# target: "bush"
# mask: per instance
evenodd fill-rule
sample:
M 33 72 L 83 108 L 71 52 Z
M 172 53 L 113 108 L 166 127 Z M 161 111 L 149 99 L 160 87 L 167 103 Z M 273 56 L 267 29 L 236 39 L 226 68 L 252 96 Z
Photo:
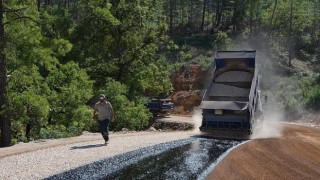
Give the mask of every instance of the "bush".
M 144 128 L 148 123 L 151 115 L 148 109 L 147 109 L 142 105 L 134 106 L 134 103 L 131 103 L 126 105 L 127 107 L 121 111 L 118 111 L 117 116 L 117 121 L 115 127 L 114 127 L 117 131 L 122 129 L 123 128 L 127 128 L 131 130 L 143 130 Z
M 51 70 L 46 80 L 52 92 L 49 95 L 48 99 L 50 103 L 50 115 L 52 124 L 62 124 L 67 127 L 73 122 L 74 116 L 78 112 L 79 112 L 78 108 L 80 108 L 86 103 L 88 99 L 92 97 L 92 90 L 93 82 L 89 78 L 89 77 L 84 70 L 80 68 L 75 62 L 70 62 L 66 64 L 61 64 Z M 83 117 L 80 119 L 83 120 Z M 81 109 L 85 111 L 87 110 Z
M 106 86 L 101 89 L 99 93 L 105 94 L 108 100 L 112 104 L 115 114 L 115 123 L 111 123 L 111 130 L 119 131 L 123 128 L 127 128 L 130 130 L 140 130 L 148 124 L 149 119 L 151 115 L 146 107 L 144 106 L 143 101 L 140 101 L 139 98 L 132 101 L 128 99 L 128 90 L 126 86 L 112 79 L 108 79 Z
M 177 35 L 173 37 L 175 42 L 180 45 L 184 44 L 195 47 L 200 48 L 212 48 L 212 43 L 213 45 L 214 38 L 211 36 L 200 34 L 191 36 L 191 37 L 183 35 L 184 34 L 177 34 Z
M 295 77 L 287 78 L 281 81 L 279 88 L 276 95 L 277 99 L 281 104 L 285 111 L 295 115 L 302 115 L 303 111 L 307 110 L 311 111 L 320 109 L 320 87 L 319 82 L 320 76 L 310 77 L 301 77 L 293 76 Z
M 210 56 L 201 56 L 200 59 L 199 64 L 201 68 L 202 71 L 206 71 L 207 70 L 211 67 L 213 60 L 214 59 Z
M 302 98 L 302 91 L 299 82 L 299 78 L 297 77 L 293 77 L 289 78 L 285 78 L 281 79 L 277 90 L 273 91 L 276 92 L 275 97 L 277 98 L 275 98 L 282 107 L 285 112 L 290 114 L 293 117 L 299 116 L 303 113 L 304 107 L 303 101 Z
M 307 108 L 313 109 L 314 110 L 318 110 L 320 107 L 320 84 L 319 86 L 320 79 L 320 75 L 318 75 L 314 77 L 307 77 L 302 80 L 300 84 L 301 84 L 301 88 L 303 93 L 303 101 Z
M 78 133 L 80 133 L 83 131 L 90 131 L 90 127 L 95 123 L 92 120 L 92 111 L 89 107 L 85 106 L 82 106 L 76 109 L 71 113 L 73 114 L 72 117 L 71 122 L 72 122 L 69 127 L 69 128 L 73 127 L 73 129 L 78 128 L 80 132 Z
M 213 47 L 218 50 L 224 50 L 228 49 L 232 47 L 232 42 L 230 38 L 228 37 L 227 33 L 223 32 L 218 32 L 213 43 Z
M 12 135 L 15 140 L 25 142 L 26 135 L 31 139 L 35 138 L 39 132 L 41 127 L 46 126 L 49 112 L 49 104 L 47 100 L 46 95 L 49 91 L 48 87 L 44 79 L 40 74 L 38 68 L 35 66 L 28 67 L 23 65 L 20 69 L 13 72 L 8 85 L 8 112 L 10 116 L 12 124 Z M 26 125 L 32 128 L 30 132 L 26 132 Z
M 39 139 L 53 139 L 69 137 L 67 131 L 66 133 L 65 128 L 60 129 L 62 128 L 53 127 L 50 127 L 46 128 L 41 128 L 39 135 Z

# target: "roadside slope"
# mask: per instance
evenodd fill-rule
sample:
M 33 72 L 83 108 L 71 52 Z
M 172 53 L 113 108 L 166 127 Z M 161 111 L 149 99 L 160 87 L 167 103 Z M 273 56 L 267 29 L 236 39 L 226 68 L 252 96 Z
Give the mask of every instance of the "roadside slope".
M 235 179 L 239 180 L 244 179 L 248 180 L 249 179 L 319 179 L 320 175 L 320 129 L 312 128 L 296 125 L 286 124 L 284 130 L 283 138 L 259 139 L 253 140 L 241 146 L 230 153 L 225 159 L 220 162 L 214 170 L 206 179 Z

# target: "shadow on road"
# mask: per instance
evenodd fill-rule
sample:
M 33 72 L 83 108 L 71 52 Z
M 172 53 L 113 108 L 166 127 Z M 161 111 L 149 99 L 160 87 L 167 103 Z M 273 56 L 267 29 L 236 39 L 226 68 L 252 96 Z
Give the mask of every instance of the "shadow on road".
M 80 149 L 84 149 L 95 148 L 105 146 L 104 144 L 95 144 L 97 145 L 93 145 L 79 146 L 74 146 L 70 148 L 71 150 Z

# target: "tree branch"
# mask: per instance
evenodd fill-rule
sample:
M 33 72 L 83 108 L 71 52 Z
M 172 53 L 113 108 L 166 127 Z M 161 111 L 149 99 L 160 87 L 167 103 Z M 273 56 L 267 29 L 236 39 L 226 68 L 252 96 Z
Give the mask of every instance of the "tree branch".
M 27 9 L 27 7 L 17 9 L 13 9 L 4 7 L 3 10 L 5 12 L 17 12 Z
M 34 19 L 30 17 L 26 16 L 20 16 L 16 18 L 15 18 L 10 21 L 3 23 L 3 25 L 6 25 L 12 22 L 17 20 L 26 19 L 30 20 L 35 23 L 35 24 L 40 25 L 40 23 Z

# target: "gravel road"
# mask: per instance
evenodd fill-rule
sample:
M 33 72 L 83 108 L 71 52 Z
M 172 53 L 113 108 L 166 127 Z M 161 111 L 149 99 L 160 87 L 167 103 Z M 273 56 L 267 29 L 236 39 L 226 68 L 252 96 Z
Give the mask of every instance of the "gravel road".
M 96 133 L 94 134 L 86 134 L 79 137 L 71 138 L 35 143 L 29 143 L 21 145 L 17 145 L 12 147 L 0 149 L 0 179 L 40 179 L 86 164 L 131 151 L 144 147 L 150 146 L 161 143 L 190 137 L 194 134 L 190 131 L 186 132 L 142 132 L 122 134 L 110 134 L 110 143 L 106 146 L 102 146 L 103 142 L 101 135 Z

